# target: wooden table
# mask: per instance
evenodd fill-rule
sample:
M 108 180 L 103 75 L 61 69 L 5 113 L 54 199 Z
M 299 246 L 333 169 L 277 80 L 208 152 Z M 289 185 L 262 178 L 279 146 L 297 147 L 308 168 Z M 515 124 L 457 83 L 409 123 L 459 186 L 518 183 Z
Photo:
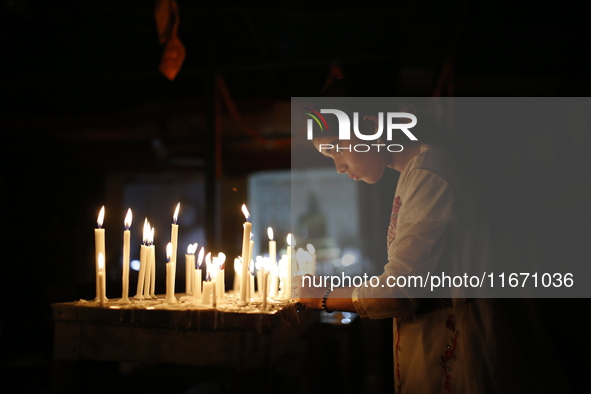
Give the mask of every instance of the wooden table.
M 95 302 L 81 302 L 59 303 L 52 305 L 55 324 L 53 381 L 55 391 L 65 391 L 75 377 L 75 365 L 80 360 L 121 361 L 230 368 L 237 370 L 269 368 L 276 359 L 286 352 L 289 346 L 319 321 L 319 312 L 305 309 L 298 311 L 293 303 L 272 304 L 271 309 L 263 314 L 255 308 L 246 309 L 241 314 L 237 307 L 215 309 L 186 305 L 166 307 L 160 302 L 147 301 L 129 306 L 119 305 L 116 300 L 111 300 L 106 307 L 101 307 Z

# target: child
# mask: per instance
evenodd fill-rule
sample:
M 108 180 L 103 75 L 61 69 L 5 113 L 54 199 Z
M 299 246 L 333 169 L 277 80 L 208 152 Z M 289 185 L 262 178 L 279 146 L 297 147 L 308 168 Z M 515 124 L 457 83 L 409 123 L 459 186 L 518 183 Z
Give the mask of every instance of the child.
M 351 140 L 339 140 L 337 124 L 330 125 L 315 133 L 312 143 L 320 153 L 333 160 L 337 171 L 355 180 L 373 184 L 381 179 L 384 171 L 393 170 L 400 172 L 387 234 L 388 260 L 378 282 L 357 287 L 330 288 L 300 287 L 301 280 L 294 280 L 298 303 L 310 308 L 356 312 L 363 318 L 380 319 L 393 317 L 395 389 L 397 393 L 506 393 L 547 392 L 551 385 L 539 377 L 545 363 L 524 345 L 515 327 L 522 329 L 530 326 L 527 301 L 518 299 L 510 302 L 524 314 L 508 316 L 499 299 L 487 298 L 486 287 L 475 298 L 472 292 L 469 297 L 457 288 L 441 288 L 438 293 L 430 293 L 420 288 L 392 286 L 396 279 L 440 274 L 457 275 L 485 272 L 496 264 L 486 221 L 476 207 L 471 189 L 448 150 L 433 143 L 409 139 L 403 132 L 392 136 L 393 140 L 378 139 L 369 151 L 353 149 L 358 144 L 371 144 L 351 133 Z M 360 130 L 367 135 L 379 135 L 380 121 L 376 116 L 377 111 L 362 110 L 358 118 Z M 334 108 L 337 101 L 326 100 L 321 108 Z M 403 148 L 385 149 L 389 144 Z M 536 337 L 537 332 L 530 332 L 529 339 Z

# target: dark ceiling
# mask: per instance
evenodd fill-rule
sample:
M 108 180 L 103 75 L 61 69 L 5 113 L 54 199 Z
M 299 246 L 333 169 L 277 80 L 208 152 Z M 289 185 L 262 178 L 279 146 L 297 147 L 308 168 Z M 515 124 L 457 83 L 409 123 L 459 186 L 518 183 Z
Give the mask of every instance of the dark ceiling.
M 2 55 L 0 85 L 5 98 L 3 127 L 24 135 L 47 135 L 87 150 L 108 149 L 115 155 L 131 143 L 154 151 L 154 138 L 161 138 L 171 151 L 180 155 L 199 156 L 214 88 L 214 72 L 222 76 L 235 103 L 246 125 L 236 125 L 237 119 L 224 122 L 224 150 L 232 150 L 232 144 L 256 143 L 247 130 L 266 127 L 269 140 L 286 138 L 285 126 L 261 125 L 256 120 L 283 114 L 274 103 L 287 102 L 291 96 L 316 96 L 327 79 L 331 65 L 336 65 L 346 78 L 355 79 L 367 88 L 365 95 L 431 95 L 446 58 L 454 65 L 454 90 L 441 92 L 458 96 L 587 95 L 589 88 L 586 32 L 582 14 L 562 3 L 560 9 L 514 4 L 510 2 L 428 1 L 364 2 L 300 2 L 291 6 L 275 5 L 244 6 L 229 2 L 178 1 L 180 17 L 179 37 L 186 49 L 186 58 L 176 80 L 168 81 L 158 70 L 162 49 L 157 39 L 153 1 L 2 0 L 1 4 L 0 41 Z M 265 149 L 282 155 L 259 163 L 285 166 L 284 149 Z M 113 165 L 128 166 L 134 160 L 127 162 Z M 141 149 L 136 156 L 145 156 Z

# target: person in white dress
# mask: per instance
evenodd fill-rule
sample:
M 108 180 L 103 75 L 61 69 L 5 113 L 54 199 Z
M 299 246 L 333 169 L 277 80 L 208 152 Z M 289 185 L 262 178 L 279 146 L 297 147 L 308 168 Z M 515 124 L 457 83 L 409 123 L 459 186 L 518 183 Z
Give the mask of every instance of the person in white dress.
M 354 180 L 372 184 L 378 182 L 386 170 L 395 170 L 401 173 L 393 201 L 387 238 L 388 258 L 378 284 L 332 289 L 313 287 L 301 288 L 299 279 L 294 281 L 297 302 L 309 308 L 356 312 L 363 318 L 379 319 L 393 318 L 394 336 L 394 368 L 396 393 L 508 393 L 549 392 L 553 386 L 543 373 L 552 373 L 551 364 L 539 356 L 544 349 L 524 345 L 522 332 L 532 327 L 527 300 L 510 300 L 516 309 L 524 312 L 518 316 L 508 314 L 499 299 L 491 298 L 486 285 L 477 296 L 466 297 L 461 289 L 452 287 L 429 296 L 423 289 L 389 286 L 388 278 L 435 275 L 469 275 L 503 268 L 493 266 L 503 260 L 495 256 L 486 220 L 477 210 L 471 190 L 448 151 L 440 146 L 404 139 L 402 152 L 389 152 L 384 149 L 361 152 L 346 149 L 348 144 L 365 143 L 354 136 L 348 141 L 338 140 L 338 135 L 325 133 L 314 136 L 313 143 L 320 153 L 333 159 L 337 172 L 347 175 Z M 372 115 L 366 115 L 363 122 L 378 128 L 378 120 Z M 538 333 L 534 331 L 525 336 L 537 345 Z M 338 145 L 341 149 L 326 149 L 330 145 Z

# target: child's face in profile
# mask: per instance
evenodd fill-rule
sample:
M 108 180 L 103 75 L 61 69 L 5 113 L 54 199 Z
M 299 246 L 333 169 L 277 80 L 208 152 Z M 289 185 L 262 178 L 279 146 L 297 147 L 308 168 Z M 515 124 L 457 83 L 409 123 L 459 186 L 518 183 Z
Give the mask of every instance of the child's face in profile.
M 314 145 L 319 152 L 325 156 L 333 159 L 336 169 L 338 173 L 346 173 L 348 176 L 356 181 L 360 180 L 370 184 L 376 183 L 380 180 L 387 165 L 389 156 L 383 147 L 379 153 L 374 146 L 367 152 L 358 152 L 354 151 L 353 146 L 358 143 L 365 143 L 354 138 L 347 141 L 339 140 L 337 136 L 328 136 L 313 139 Z

